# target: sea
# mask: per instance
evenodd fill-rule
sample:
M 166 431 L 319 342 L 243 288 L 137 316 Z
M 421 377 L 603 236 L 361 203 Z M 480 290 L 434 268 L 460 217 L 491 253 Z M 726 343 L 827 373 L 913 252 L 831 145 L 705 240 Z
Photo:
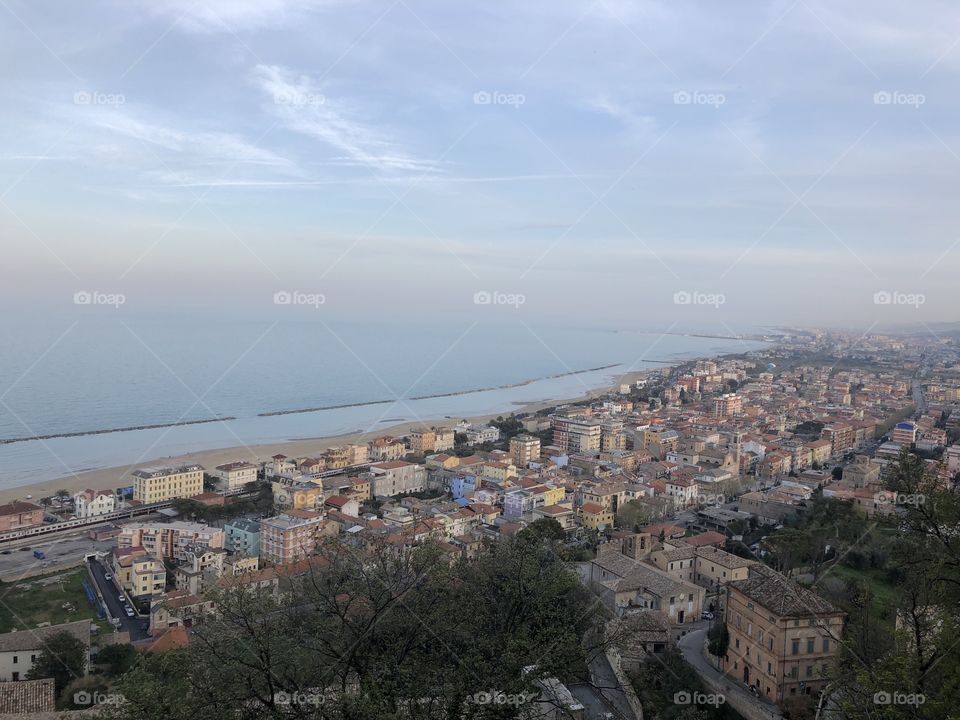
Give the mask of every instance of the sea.
M 508 414 L 525 403 L 574 397 L 607 385 L 624 372 L 663 367 L 668 363 L 760 348 L 763 342 L 702 335 L 728 333 L 690 328 L 617 328 L 574 327 L 520 322 L 472 323 L 405 323 L 236 320 L 218 322 L 128 317 L 123 320 L 100 317 L 41 322 L 7 321 L 0 330 L 0 442 L 0 460 L 0 489 L 49 481 L 87 470 L 124 465 L 155 464 L 163 459 L 197 451 L 323 437 L 376 429 L 407 420 L 442 421 L 483 414 Z

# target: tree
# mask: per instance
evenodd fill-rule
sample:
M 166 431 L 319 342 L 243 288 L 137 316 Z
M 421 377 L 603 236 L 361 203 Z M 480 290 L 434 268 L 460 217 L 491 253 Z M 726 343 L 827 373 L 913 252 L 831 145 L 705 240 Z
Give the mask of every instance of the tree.
M 96 661 L 110 677 L 117 677 L 128 671 L 133 665 L 137 657 L 137 652 L 132 644 L 118 643 L 114 643 L 101 648 L 96 657 Z
M 81 677 L 85 674 L 87 661 L 87 645 L 65 630 L 52 635 L 45 640 L 43 648 L 26 677 L 30 680 L 48 678 L 54 678 L 57 695 L 61 692 L 70 681 Z
M 556 676 L 566 682 L 589 682 L 586 667 L 608 639 L 597 630 L 605 614 L 560 555 L 561 547 L 549 522 L 530 530 L 485 546 L 475 558 L 452 561 L 433 543 L 404 551 L 389 543 L 373 543 L 360 549 L 333 539 L 322 544 L 309 572 L 289 580 L 288 591 L 279 596 L 265 591 L 226 589 L 215 595 L 218 613 L 192 625 L 190 645 L 161 654 L 144 654 L 120 680 L 118 689 L 128 701 L 117 709 L 123 718 L 142 720 L 216 720 L 231 718 L 329 717 L 334 718 L 496 718 L 516 715 L 517 706 L 471 704 L 467 698 L 493 690 L 509 696 L 532 693 L 537 679 Z M 315 698 L 304 705 L 285 704 L 290 697 Z
M 726 656 L 729 645 L 729 632 L 721 614 L 718 621 L 712 626 L 708 632 L 708 652 L 718 659 L 718 666 L 722 659 Z
M 831 474 L 834 481 L 838 481 L 842 479 L 843 473 L 843 468 L 840 466 L 836 466 L 832 469 Z

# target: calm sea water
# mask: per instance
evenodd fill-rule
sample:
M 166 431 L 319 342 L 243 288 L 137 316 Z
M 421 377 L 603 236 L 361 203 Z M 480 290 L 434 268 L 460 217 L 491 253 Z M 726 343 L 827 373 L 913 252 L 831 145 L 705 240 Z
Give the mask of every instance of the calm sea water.
M 0 488 L 59 478 L 83 470 L 144 462 L 194 451 L 376 429 L 399 421 L 506 412 L 519 403 L 567 397 L 607 384 L 623 371 L 659 366 L 649 361 L 709 356 L 756 347 L 736 340 L 668 335 L 655 332 L 528 326 L 521 323 L 412 326 L 402 324 L 229 322 L 221 323 L 96 318 L 73 325 L 73 321 L 4 324 L 0 352 L 0 438 L 46 435 L 232 416 L 237 419 L 207 424 L 0 444 Z M 541 379 L 522 386 L 440 398 L 411 400 L 419 396 L 495 387 L 611 364 L 619 367 L 571 376 Z M 384 400 L 392 403 L 269 417 L 257 413 Z

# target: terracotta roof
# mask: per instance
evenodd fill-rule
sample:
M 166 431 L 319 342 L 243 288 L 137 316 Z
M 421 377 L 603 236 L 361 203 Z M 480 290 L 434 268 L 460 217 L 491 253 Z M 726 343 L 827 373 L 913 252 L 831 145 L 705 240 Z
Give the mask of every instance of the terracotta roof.
M 47 712 L 55 712 L 55 681 L 51 678 L 44 679 L 4 682 L 0 682 L 0 714 L 21 714 Z
M 805 617 L 839 613 L 841 611 L 815 593 L 805 588 L 798 583 L 761 564 L 751 566 L 749 578 L 743 580 L 730 582 L 729 586 L 740 592 L 769 611 L 781 617 Z

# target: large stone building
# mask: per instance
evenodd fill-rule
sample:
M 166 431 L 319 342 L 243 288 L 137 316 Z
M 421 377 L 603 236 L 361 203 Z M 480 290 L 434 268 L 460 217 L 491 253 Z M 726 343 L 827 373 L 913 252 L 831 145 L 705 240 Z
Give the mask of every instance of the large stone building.
M 791 696 L 815 695 L 829 683 L 833 673 L 832 664 L 838 652 L 845 619 L 844 613 L 817 595 L 765 565 L 758 564 L 751 567 L 748 579 L 730 582 L 727 586 L 726 622 L 729 633 L 729 644 L 725 662 L 725 672 L 737 680 L 754 687 L 759 694 L 779 704 Z
M 195 464 L 174 468 L 143 468 L 132 473 L 134 490 L 133 499 L 143 503 L 154 503 L 179 498 L 189 498 L 203 493 L 203 484 L 204 470 L 202 466 Z
M 551 418 L 553 444 L 565 453 L 580 454 L 588 454 L 598 452 L 601 447 L 602 424 L 599 419 L 583 416 L 568 417 L 558 415 Z

